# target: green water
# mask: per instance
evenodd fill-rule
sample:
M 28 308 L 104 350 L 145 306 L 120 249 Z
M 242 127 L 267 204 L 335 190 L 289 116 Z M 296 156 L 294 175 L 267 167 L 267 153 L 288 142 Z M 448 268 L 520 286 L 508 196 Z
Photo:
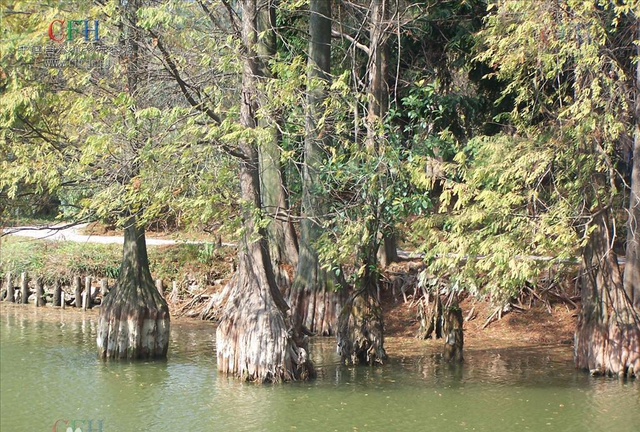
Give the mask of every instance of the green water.
M 101 419 L 103 432 L 154 431 L 408 431 L 640 431 L 640 382 L 592 378 L 572 368 L 570 347 L 546 347 L 511 349 L 468 347 L 464 367 L 455 369 L 439 363 L 432 355 L 440 344 L 393 338 L 388 340 L 388 349 L 393 358 L 387 365 L 377 368 L 349 368 L 338 365 L 332 339 L 314 340 L 312 347 L 320 378 L 312 382 L 262 386 L 237 382 L 217 375 L 215 361 L 215 327 L 209 323 L 173 321 L 169 359 L 165 362 L 145 363 L 105 363 L 97 359 L 95 351 L 96 314 L 74 311 L 36 310 L 32 307 L 2 305 L 0 309 L 0 431 L 50 431 L 57 420 L 92 420 L 92 430 L 97 431 Z M 66 424 L 59 422 L 56 431 L 66 431 Z M 88 430 L 86 423 L 76 423 L 84 432 Z

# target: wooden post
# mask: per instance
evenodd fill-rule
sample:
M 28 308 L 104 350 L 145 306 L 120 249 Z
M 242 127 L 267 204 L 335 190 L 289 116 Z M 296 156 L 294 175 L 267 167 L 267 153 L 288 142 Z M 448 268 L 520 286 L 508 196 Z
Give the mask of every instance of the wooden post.
M 109 288 L 108 287 L 108 279 L 104 278 L 103 278 L 100 283 L 100 294 L 103 300 L 108 293 Z
M 178 299 L 178 288 L 177 283 L 176 281 L 172 281 L 172 291 L 170 295 L 170 300 L 172 303 L 176 303 Z
M 86 278 L 85 276 L 85 282 L 84 297 L 83 308 L 84 310 L 91 309 L 92 305 L 91 290 L 91 277 L 87 276 Z
M 53 290 L 53 306 L 57 307 L 61 306 L 61 285 L 59 281 L 55 281 L 54 283 Z
M 8 272 L 6 277 L 7 285 L 7 297 L 6 301 L 13 303 L 15 303 L 15 293 L 13 285 L 12 276 L 10 272 Z
M 158 291 L 163 298 L 164 296 L 164 288 L 162 279 L 157 279 L 155 284 Z
M 24 304 L 28 304 L 29 291 L 28 284 L 28 277 L 26 272 L 21 273 L 21 303 Z
M 75 276 L 74 279 L 74 283 L 75 303 L 75 307 L 77 308 L 81 308 L 82 306 L 82 299 L 81 295 L 82 291 L 81 283 L 81 279 L 79 276 Z
M 46 302 L 45 298 L 44 297 L 44 291 L 42 281 L 40 277 L 36 277 L 35 284 L 36 298 L 34 303 L 35 307 L 40 307 L 45 306 Z
M 61 290 L 60 295 L 60 299 L 61 303 L 60 304 L 62 309 L 65 309 L 66 307 L 65 292 Z

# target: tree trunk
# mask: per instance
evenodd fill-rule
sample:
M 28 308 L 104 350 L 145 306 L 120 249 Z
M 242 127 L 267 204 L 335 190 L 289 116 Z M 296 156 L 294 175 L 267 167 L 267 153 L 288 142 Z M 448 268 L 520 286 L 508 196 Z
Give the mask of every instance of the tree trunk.
M 169 340 L 170 322 L 168 305 L 156 289 L 150 272 L 145 239 L 144 228 L 136 226 L 135 217 L 130 217 L 124 233 L 123 257 L 117 282 L 100 308 L 97 343 L 100 357 L 111 359 L 137 359 L 164 358 L 167 354 Z
M 389 98 L 388 75 L 388 37 L 385 27 L 388 14 L 388 4 L 383 0 L 371 0 L 371 16 L 368 73 L 368 105 L 367 128 L 367 146 L 378 151 L 379 147 L 379 140 L 384 137 L 383 129 L 385 118 L 388 112 Z M 384 267 L 398 260 L 396 238 L 391 225 L 382 230 L 379 255 L 380 264 Z
M 357 288 L 348 300 L 340 314 L 337 342 L 341 361 L 347 364 L 381 364 L 387 357 L 384 347 L 383 327 L 383 318 L 378 296 L 379 289 L 379 262 L 377 257 L 380 244 L 385 233 L 380 230 L 382 212 L 378 202 L 381 175 L 369 184 L 366 200 L 372 212 L 366 223 L 367 240 L 361 245 L 357 259 L 362 273 L 356 282 Z M 371 5 L 369 58 L 368 69 L 368 105 L 366 146 L 368 157 L 377 159 L 380 148 L 380 132 L 388 98 L 383 75 L 383 58 L 385 39 L 383 24 L 386 14 L 386 3 L 382 0 L 372 0 Z
M 256 226 L 252 209 L 261 209 L 261 202 L 258 153 L 255 143 L 246 137 L 239 145 L 243 156 L 240 161 L 240 176 L 241 196 L 252 208 L 245 206 L 242 213 L 244 232 L 238 251 L 238 270 L 236 284 L 228 302 L 225 306 L 216 334 L 218 368 L 220 372 L 250 381 L 269 382 L 304 379 L 314 376 L 313 366 L 307 356 L 306 341 L 288 322 L 287 312 L 288 308 L 276 283 L 270 259 L 268 243 L 263 229 Z M 242 124 L 246 129 L 256 128 L 255 114 L 256 110 L 255 79 L 258 73 L 255 45 L 257 37 L 256 30 L 256 0 L 243 0 L 242 30 L 245 49 L 243 63 L 241 115 Z
M 387 233 L 383 232 L 383 239 L 380 250 L 380 262 L 383 267 L 386 267 L 390 264 L 398 261 L 397 242 L 397 238 L 394 232 L 389 232 Z
M 310 333 L 328 336 L 336 334 L 338 317 L 347 297 L 346 287 L 333 275 L 322 269 L 315 245 L 322 233 L 321 220 L 326 206 L 324 202 L 324 191 L 318 174 L 323 162 L 323 155 L 330 143 L 327 132 L 318 122 L 322 116 L 330 79 L 331 55 L 331 2 L 323 0 L 310 0 L 309 31 L 310 35 L 309 48 L 307 96 L 307 109 L 305 123 L 304 162 L 302 174 L 302 213 L 300 243 L 300 253 L 293 286 L 288 293 L 288 299 L 294 313 L 297 324 Z
M 461 363 L 463 360 L 463 347 L 464 343 L 463 336 L 463 320 L 462 311 L 459 305 L 455 294 L 451 294 L 451 302 L 445 307 L 443 316 L 444 322 L 443 328 L 444 340 L 443 358 L 447 361 L 454 363 Z
M 609 212 L 603 210 L 596 218 L 597 229 L 591 234 L 590 242 L 584 252 L 584 267 L 582 287 L 582 307 L 575 339 L 575 363 L 578 368 L 590 370 L 594 374 L 640 376 L 640 231 L 639 227 L 640 219 L 640 63 L 636 63 L 634 120 L 635 126 L 632 153 L 632 166 L 627 228 L 626 261 L 622 280 L 616 253 L 613 249 L 613 241 L 608 220 Z M 636 32 L 640 38 L 640 19 L 636 19 Z M 636 54 L 640 57 L 640 46 L 636 46 Z
M 635 103 L 634 112 L 635 126 L 632 153 L 632 166 L 629 209 L 628 216 L 627 229 L 626 262 L 624 272 L 624 288 L 630 302 L 636 309 L 640 309 L 640 61 L 636 61 L 636 66 L 635 89 Z M 640 40 L 640 19 L 636 19 L 636 29 L 637 39 Z M 640 59 L 640 45 L 636 45 L 636 55 Z
M 382 310 L 377 295 L 378 274 L 370 270 L 370 267 L 365 267 L 364 276 L 359 279 L 361 284 L 348 299 L 340 314 L 337 338 L 337 349 L 343 364 L 366 364 L 370 365 L 381 364 L 388 358 L 384 346 Z M 375 249 L 371 249 L 369 253 L 375 258 Z
M 618 258 L 612 247 L 612 239 L 607 211 L 603 211 L 595 218 L 596 228 L 591 234 L 590 240 L 583 253 L 582 286 L 582 303 L 577 330 L 575 336 L 575 363 L 577 368 L 590 370 L 592 374 L 621 375 L 636 375 L 640 369 L 640 314 L 637 306 L 634 306 L 624 287 L 617 260 Z M 634 160 L 634 169 L 638 162 Z
M 427 339 L 429 338 L 438 339 L 443 337 L 443 309 L 439 291 L 434 292 L 436 293 L 426 293 L 418 302 L 418 318 L 420 323 L 420 327 L 417 333 L 416 337 L 420 339 Z
M 270 223 L 267 230 L 270 253 L 275 275 L 279 286 L 290 286 L 290 281 L 286 267 L 295 268 L 298 260 L 298 248 L 297 237 L 292 223 L 289 217 L 289 209 L 288 196 L 281 164 L 281 152 L 280 145 L 281 137 L 278 127 L 274 124 L 280 121 L 278 113 L 272 113 L 272 120 L 261 120 L 261 126 L 269 129 L 271 138 L 264 141 L 258 146 L 259 155 L 262 202 L 264 213 L 269 215 Z M 276 34 L 274 29 L 276 24 L 275 5 L 275 0 L 259 0 L 257 21 L 258 25 L 258 31 L 262 36 L 257 43 L 260 77 L 265 80 L 272 77 L 268 62 L 276 55 Z

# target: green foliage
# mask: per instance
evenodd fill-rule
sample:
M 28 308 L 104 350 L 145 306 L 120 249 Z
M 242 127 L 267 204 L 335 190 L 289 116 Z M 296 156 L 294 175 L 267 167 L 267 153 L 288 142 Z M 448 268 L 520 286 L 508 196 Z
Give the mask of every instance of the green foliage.
M 591 1 L 569 1 L 565 8 L 552 1 L 529 2 L 505 1 L 491 5 L 485 28 L 477 36 L 484 44 L 477 60 L 492 64 L 495 70 L 489 76 L 505 83 L 503 95 L 515 99 L 514 109 L 499 118 L 509 121 L 516 132 L 507 131 L 493 136 L 480 136 L 468 141 L 474 152 L 459 150 L 452 161 L 441 165 L 442 178 L 436 179 L 423 162 L 415 165 L 412 177 L 416 185 L 431 191 L 435 184 L 441 188 L 438 210 L 444 216 L 425 218 L 418 223 L 422 237 L 427 239 L 423 247 L 430 270 L 438 274 L 451 274 L 455 279 L 480 286 L 501 302 L 513 295 L 527 282 L 534 283 L 540 272 L 549 265 L 566 262 L 579 255 L 587 240 L 593 215 L 600 210 L 623 207 L 624 187 L 619 183 L 626 175 L 618 170 L 622 155 L 621 142 L 632 133 L 627 95 L 632 63 L 629 49 L 634 43 L 622 23 L 630 24 L 629 5 L 619 7 L 604 1 L 597 8 Z

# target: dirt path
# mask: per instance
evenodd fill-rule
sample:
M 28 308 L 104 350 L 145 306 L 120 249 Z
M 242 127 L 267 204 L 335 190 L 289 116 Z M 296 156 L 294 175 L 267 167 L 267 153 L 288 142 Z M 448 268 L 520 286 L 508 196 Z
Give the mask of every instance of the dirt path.
M 88 224 L 79 224 L 74 226 L 56 225 L 49 227 L 28 226 L 7 228 L 3 230 L 4 234 L 13 236 L 28 237 L 37 240 L 64 241 L 68 241 L 84 243 L 117 244 L 122 244 L 124 240 L 122 236 L 109 236 L 91 235 L 83 234 L 82 231 Z M 203 244 L 208 242 L 200 241 L 182 240 L 158 239 L 146 237 L 146 241 L 147 245 L 156 245 L 154 246 L 181 244 Z M 223 243 L 223 246 L 235 246 L 235 244 L 227 243 Z

